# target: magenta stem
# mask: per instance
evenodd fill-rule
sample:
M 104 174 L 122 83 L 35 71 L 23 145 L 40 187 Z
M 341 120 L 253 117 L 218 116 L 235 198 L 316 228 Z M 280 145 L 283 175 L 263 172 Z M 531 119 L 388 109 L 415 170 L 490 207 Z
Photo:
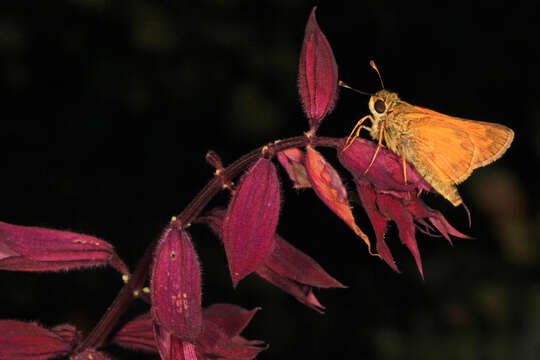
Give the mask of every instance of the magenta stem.
M 229 182 L 247 169 L 258 159 L 265 154 L 271 157 L 277 153 L 286 149 L 296 147 L 304 147 L 310 144 L 315 147 L 329 147 L 338 148 L 341 139 L 324 137 L 314 137 L 298 136 L 267 145 L 267 148 L 260 147 L 244 155 L 223 170 L 220 178 L 214 177 L 194 198 L 177 217 L 177 222 L 186 227 L 195 220 L 209 202 L 222 188 L 223 181 Z M 103 344 L 130 303 L 138 297 L 133 292 L 142 288 L 146 280 L 152 263 L 154 251 L 158 241 L 156 239 L 150 243 L 127 283 L 123 286 L 114 300 L 100 320 L 87 336 L 76 348 L 74 353 L 79 353 L 90 348 L 97 348 Z

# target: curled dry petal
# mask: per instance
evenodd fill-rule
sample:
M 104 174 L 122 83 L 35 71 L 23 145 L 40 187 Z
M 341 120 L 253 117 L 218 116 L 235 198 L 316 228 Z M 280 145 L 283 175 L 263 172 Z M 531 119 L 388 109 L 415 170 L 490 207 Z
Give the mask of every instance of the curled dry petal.
M 295 189 L 307 188 L 312 187 L 304 164 L 305 159 L 305 155 L 300 149 L 296 148 L 290 148 L 285 150 L 278 153 L 277 156 L 278 160 L 283 167 L 286 171 L 289 177 L 293 183 Z
M 334 108 L 337 96 L 338 76 L 338 67 L 331 47 L 327 39 L 318 26 L 315 15 L 316 7 L 314 7 L 306 25 L 304 39 L 300 56 L 299 65 L 298 84 L 300 96 L 303 104 L 304 110 L 310 122 L 310 131 L 314 134 L 323 118 L 331 112 Z
M 54 271 L 101 266 L 110 264 L 123 274 L 128 274 L 127 267 L 116 255 L 111 245 L 100 239 L 87 235 L 70 232 L 37 227 L 30 227 L 8 224 L 0 221 L 0 269 L 15 271 Z
M 326 161 L 322 155 L 310 146 L 307 146 L 307 154 L 306 165 L 313 188 L 320 199 L 354 231 L 357 235 L 361 237 L 370 250 L 370 243 L 369 239 L 356 224 L 348 199 L 347 192 L 337 171 Z
M 194 343 L 202 331 L 201 291 L 200 268 L 198 258 L 187 231 L 177 229 L 174 221 L 164 232 L 156 250 L 151 279 L 152 314 L 155 322 L 180 339 Z
M 71 341 L 67 341 L 64 337 L 54 331 L 43 328 L 37 324 L 12 320 L 0 320 L 0 359 L 19 360 L 41 360 L 50 359 L 68 354 L 72 347 Z
M 113 342 L 123 347 L 135 350 L 139 350 L 149 352 L 155 352 L 156 348 L 152 324 L 152 318 L 150 313 L 146 313 L 126 323 L 116 334 L 113 339 Z
M 228 260 L 230 271 L 234 286 L 242 279 L 260 266 L 273 250 L 274 246 L 274 234 L 278 222 L 280 207 L 280 187 L 275 166 L 269 159 L 260 158 L 248 171 L 243 177 L 229 205 L 223 225 L 223 240 Z

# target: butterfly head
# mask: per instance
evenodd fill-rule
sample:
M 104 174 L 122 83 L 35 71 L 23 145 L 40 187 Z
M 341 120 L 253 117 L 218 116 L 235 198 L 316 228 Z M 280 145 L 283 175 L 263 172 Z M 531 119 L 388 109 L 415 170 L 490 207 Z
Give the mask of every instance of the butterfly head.
M 375 119 L 379 119 L 385 116 L 390 112 L 391 112 L 394 105 L 399 99 L 396 93 L 383 89 L 376 93 L 370 98 L 369 103 L 369 108 L 371 112 Z

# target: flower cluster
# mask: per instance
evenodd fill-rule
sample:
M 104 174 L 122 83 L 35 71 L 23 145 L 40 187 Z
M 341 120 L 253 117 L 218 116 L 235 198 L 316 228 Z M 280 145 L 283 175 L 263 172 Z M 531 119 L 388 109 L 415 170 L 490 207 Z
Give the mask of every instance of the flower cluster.
M 435 192 L 410 164 L 404 164 L 396 154 L 382 148 L 370 166 L 377 145 L 370 141 L 358 139 L 345 148 L 345 139 L 331 139 L 325 143 L 315 135 L 321 122 L 334 108 L 337 96 L 338 69 L 331 47 L 316 21 L 314 8 L 307 23 L 299 64 L 298 87 L 304 110 L 309 122 L 309 129 L 305 135 L 295 140 L 276 142 L 240 159 L 225 170 L 217 154 L 210 152 L 206 159 L 216 167 L 216 178 L 202 192 L 206 197 L 197 197 L 188 211 L 172 219 L 150 251 L 151 261 L 141 262 L 134 274 L 130 274 L 127 267 L 108 243 L 95 237 L 64 231 L 0 223 L 0 269 L 14 271 L 59 271 L 110 265 L 120 272 L 127 283 L 97 328 L 104 332 L 96 341 L 82 340 L 81 334 L 74 326 L 64 324 L 48 329 L 36 323 L 0 319 L 0 359 L 23 359 L 42 360 L 68 355 L 73 359 L 109 359 L 102 348 L 110 342 L 130 349 L 158 353 L 162 359 L 223 359 L 250 360 L 269 347 L 259 340 L 247 340 L 241 333 L 259 309 L 248 310 L 233 304 L 214 304 L 203 308 L 201 292 L 201 266 L 189 229 L 190 224 L 204 224 L 220 237 L 226 254 L 233 287 L 249 275 L 254 274 L 296 298 L 301 303 L 319 312 L 326 310 L 314 295 L 313 288 L 346 288 L 330 275 L 312 258 L 293 246 L 276 232 L 282 200 L 281 185 L 273 158 L 277 159 L 297 189 L 312 189 L 322 202 L 346 224 L 365 244 L 370 254 L 381 257 L 392 269 L 399 271 L 385 240 L 385 233 L 390 220 L 397 225 L 400 239 L 412 252 L 422 277 L 423 273 L 415 232 L 416 228 L 432 236 L 436 230 L 449 241 L 451 236 L 467 238 L 448 223 L 441 213 L 428 207 L 420 198 L 422 192 Z M 352 209 L 348 190 L 339 173 L 315 147 L 322 144 L 336 148 L 339 161 L 352 177 L 362 206 L 370 219 L 376 238 L 375 247 L 357 224 Z M 150 308 L 148 312 L 127 322 L 110 337 L 109 332 L 118 328 L 114 323 L 127 305 L 125 294 L 134 298 L 138 296 L 149 302 Z M 232 193 L 227 208 L 215 208 L 202 212 L 212 194 L 211 189 L 228 189 Z M 146 272 L 151 272 L 150 288 L 143 288 Z M 403 181 L 402 166 L 406 166 L 407 182 Z M 139 296 L 142 289 L 151 296 Z

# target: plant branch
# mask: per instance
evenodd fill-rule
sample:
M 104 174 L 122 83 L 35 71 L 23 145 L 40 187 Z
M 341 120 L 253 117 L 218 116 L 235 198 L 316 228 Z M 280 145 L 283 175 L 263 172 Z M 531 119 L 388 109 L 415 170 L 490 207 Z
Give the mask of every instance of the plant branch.
M 337 148 L 341 139 L 315 136 L 310 137 L 300 136 L 286 139 L 255 149 L 241 157 L 223 170 L 220 178 L 214 177 L 193 199 L 177 217 L 177 221 L 184 227 L 188 227 L 204 209 L 209 202 L 223 187 L 223 179 L 230 181 L 245 171 L 258 159 L 266 153 L 271 157 L 280 151 L 294 147 L 304 147 L 308 145 Z M 143 287 L 152 263 L 154 250 L 158 242 L 158 238 L 150 243 L 138 264 L 133 274 L 119 292 L 115 299 L 97 324 L 88 335 L 76 348 L 74 353 L 79 353 L 89 348 L 97 348 L 103 344 L 130 303 L 136 298 L 134 291 Z

